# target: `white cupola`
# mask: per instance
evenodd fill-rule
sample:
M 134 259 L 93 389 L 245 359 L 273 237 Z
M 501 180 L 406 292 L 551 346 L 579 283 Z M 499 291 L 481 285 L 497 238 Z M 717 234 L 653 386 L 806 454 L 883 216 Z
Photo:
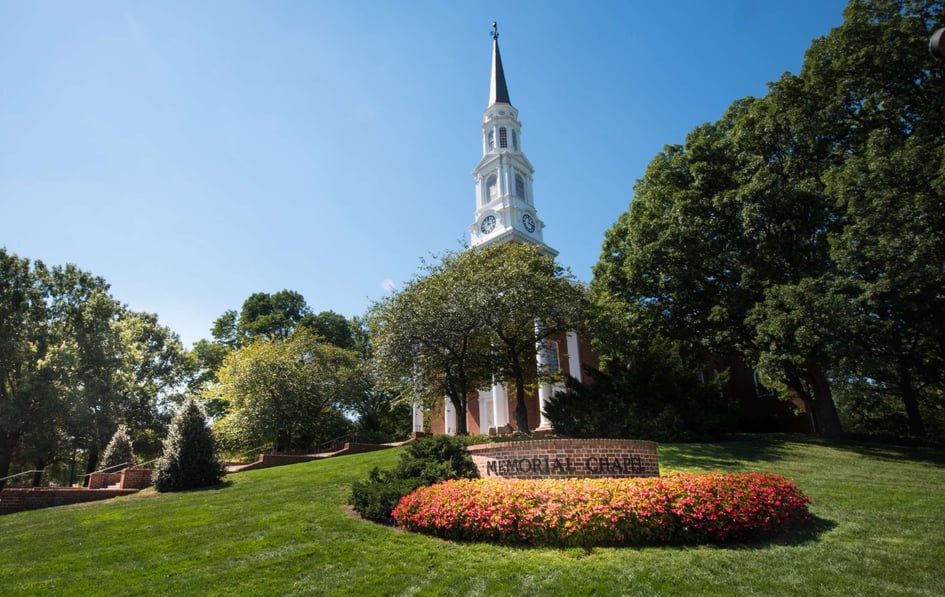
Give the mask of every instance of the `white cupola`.
M 484 112 L 481 131 L 483 156 L 473 173 L 476 184 L 476 206 L 474 223 L 469 227 L 472 247 L 507 242 L 527 242 L 539 245 L 544 253 L 554 256 L 558 254 L 542 241 L 543 222 L 538 218 L 534 203 L 532 183 L 534 170 L 522 150 L 521 124 L 518 120 L 518 110 L 511 105 L 499 50 L 497 26 L 493 23 L 493 46 L 489 104 Z

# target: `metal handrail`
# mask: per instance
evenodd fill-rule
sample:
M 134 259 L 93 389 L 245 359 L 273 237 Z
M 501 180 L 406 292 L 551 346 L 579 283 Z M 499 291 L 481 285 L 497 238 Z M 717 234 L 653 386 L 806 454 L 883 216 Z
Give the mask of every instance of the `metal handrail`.
M 100 473 L 104 473 L 112 469 L 119 468 L 127 467 L 129 465 L 133 465 L 133 462 L 125 462 L 120 464 L 108 467 L 86 474 L 80 476 L 80 478 L 87 477 L 96 474 Z
M 322 454 L 322 447 L 329 447 L 334 446 L 336 442 L 347 439 L 356 433 L 350 432 L 343 435 L 318 445 L 316 448 L 315 454 Z
M 251 449 L 235 454 L 233 458 L 239 459 L 239 458 L 249 454 L 257 453 L 261 450 L 271 448 L 272 444 L 271 443 L 267 443 Z
M 19 473 L 12 475 L 6 477 L 0 478 L 0 482 L 2 482 L 18 477 L 33 474 L 38 472 L 43 473 L 45 469 L 40 470 L 32 470 Z
M 99 473 L 103 473 L 112 469 L 122 467 L 137 466 L 142 467 L 154 463 L 161 458 L 156 458 L 149 461 L 140 464 L 136 464 L 133 462 L 127 462 L 112 466 L 108 467 L 80 476 L 80 478 L 89 476 L 95 474 Z

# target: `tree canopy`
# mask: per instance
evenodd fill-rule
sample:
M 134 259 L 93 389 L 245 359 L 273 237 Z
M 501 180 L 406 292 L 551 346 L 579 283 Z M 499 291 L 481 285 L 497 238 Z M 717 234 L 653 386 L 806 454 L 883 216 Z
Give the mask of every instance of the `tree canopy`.
M 784 74 L 763 98 L 737 100 L 720 120 L 695 128 L 682 146 L 669 146 L 655 158 L 638 184 L 630 208 L 607 234 L 591 291 L 614 333 L 601 335 L 605 356 L 618 359 L 630 354 L 632 345 L 655 334 L 674 340 L 696 355 L 737 355 L 758 369 L 768 382 L 803 400 L 818 433 L 832 437 L 843 433 L 833 396 L 833 388 L 859 380 L 878 392 L 893 391 L 901 397 L 913 434 L 925 433 L 920 403 L 942 405 L 945 326 L 945 222 L 943 209 L 945 162 L 945 74 L 927 52 L 928 37 L 943 17 L 940 1 L 853 0 L 845 11 L 843 24 L 812 44 L 799 75 Z
M 338 434 L 338 427 L 342 420 L 342 411 L 362 389 L 356 355 L 326 342 L 309 330 L 301 327 L 284 340 L 259 339 L 244 346 L 228 355 L 218 373 L 219 383 L 207 391 L 210 395 L 224 404 L 224 416 L 218 427 L 231 444 L 243 447 L 270 444 L 277 450 L 308 450 Z
M 14 461 L 20 468 L 40 469 L 78 455 L 85 461 L 86 473 L 95 470 L 99 454 L 120 424 L 125 424 L 132 434 L 162 433 L 166 422 L 164 414 L 167 401 L 178 399 L 177 393 L 188 371 L 188 363 L 178 337 L 159 323 L 155 315 L 130 311 L 111 296 L 107 282 L 72 265 L 48 267 L 41 262 L 32 262 L 0 248 L 0 477 L 7 476 Z
M 535 370 L 536 343 L 549 336 L 579 326 L 584 291 L 575 284 L 569 272 L 555 264 L 552 258 L 540 254 L 535 246 L 515 243 L 471 249 L 460 253 L 446 253 L 398 292 L 374 305 L 370 318 L 375 345 L 375 363 L 383 382 L 430 403 L 448 396 L 456 412 L 458 434 L 466 433 L 467 396 L 473 391 L 491 386 L 494 382 L 509 381 L 515 383 L 517 401 L 516 420 L 520 430 L 528 432 L 527 412 L 524 398 L 528 383 L 546 373 Z

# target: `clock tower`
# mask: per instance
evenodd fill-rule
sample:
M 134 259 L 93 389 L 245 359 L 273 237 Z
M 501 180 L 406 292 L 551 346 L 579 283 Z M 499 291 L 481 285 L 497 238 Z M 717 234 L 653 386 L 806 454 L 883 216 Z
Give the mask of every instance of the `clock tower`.
M 493 46 L 489 104 L 484 112 L 481 130 L 483 156 L 473 172 L 476 184 L 476 202 L 475 219 L 469 230 L 472 247 L 509 242 L 526 242 L 538 245 L 542 253 L 555 257 L 559 253 L 544 243 L 542 233 L 544 224 L 538 217 L 534 206 L 532 182 L 534 169 L 522 151 L 521 124 L 518 119 L 518 110 L 511 105 L 499 49 L 497 26 L 493 23 Z

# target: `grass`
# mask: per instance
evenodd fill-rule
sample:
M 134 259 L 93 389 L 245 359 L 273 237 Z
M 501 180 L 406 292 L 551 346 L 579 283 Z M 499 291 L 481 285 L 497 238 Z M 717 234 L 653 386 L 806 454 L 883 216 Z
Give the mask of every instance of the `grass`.
M 232 475 L 221 488 L 162 495 L 151 491 L 109 501 L 0 516 L 0 594 L 29 595 L 179 594 L 452 595 L 643 595 L 662 594 L 735 595 L 941 595 L 945 589 L 945 454 L 939 451 L 854 444 L 835 444 L 799 437 L 752 437 L 729 443 L 660 446 L 661 470 L 771 471 L 792 478 L 815 502 L 811 508 L 816 520 L 802 532 L 771 543 L 735 547 L 548 549 L 453 543 L 382 527 L 351 517 L 344 508 L 351 482 L 366 475 L 373 466 L 392 466 L 399 456 L 396 449 Z

